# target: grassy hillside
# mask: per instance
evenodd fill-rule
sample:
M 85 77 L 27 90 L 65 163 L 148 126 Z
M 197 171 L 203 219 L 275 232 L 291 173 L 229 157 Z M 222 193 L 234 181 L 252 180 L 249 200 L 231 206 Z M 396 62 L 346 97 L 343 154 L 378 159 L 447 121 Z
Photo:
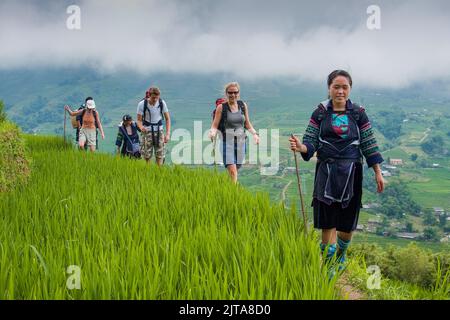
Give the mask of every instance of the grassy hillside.
M 383 249 L 375 243 L 354 244 L 350 250 L 349 254 L 352 258 L 349 268 L 352 271 L 346 274 L 349 283 L 366 293 L 368 299 L 383 300 L 450 300 L 450 256 L 449 252 L 434 253 L 430 250 L 420 248 L 414 243 L 410 243 L 405 247 L 389 246 Z M 370 268 L 378 269 L 376 277 L 380 280 L 379 287 L 375 288 L 368 284 L 373 280 L 374 270 L 368 272 Z
M 253 195 L 241 187 L 235 187 L 225 175 L 217 175 L 205 170 L 189 170 L 179 167 L 147 167 L 145 163 L 116 158 L 106 155 L 81 153 L 65 146 L 61 139 L 29 136 L 27 146 L 33 158 L 33 169 L 30 184 L 0 195 L 0 299 L 337 299 L 337 291 L 321 268 L 316 235 L 304 238 L 302 224 L 294 209 L 288 213 L 280 206 L 271 205 L 267 196 Z M 72 273 L 67 268 L 72 265 L 79 266 L 81 273 L 81 289 L 70 290 L 65 286 Z
M 6 120 L 6 118 L 3 113 L 3 104 L 0 100 L 0 192 L 4 192 L 12 189 L 27 180 L 29 173 L 29 160 L 27 159 L 20 129 L 15 125 Z

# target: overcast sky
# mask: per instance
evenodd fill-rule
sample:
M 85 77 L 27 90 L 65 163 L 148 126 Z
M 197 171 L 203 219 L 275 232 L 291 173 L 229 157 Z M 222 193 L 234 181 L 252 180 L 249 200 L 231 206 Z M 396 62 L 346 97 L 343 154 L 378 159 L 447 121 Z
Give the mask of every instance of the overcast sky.
M 208 73 L 213 72 L 229 72 L 245 78 L 270 78 L 290 76 L 306 80 L 322 81 L 331 70 L 338 68 L 348 69 L 359 83 L 366 86 L 399 88 L 429 80 L 450 80 L 450 1 L 410 1 L 402 0 L 380 1 L 350 0 L 346 1 L 252 0 L 126 0 L 18 1 L 0 0 L 0 69 L 9 69 L 40 66 L 60 67 L 89 65 L 107 73 L 128 69 L 144 73 L 160 71 Z M 67 30 L 66 21 L 70 16 L 65 11 L 70 4 L 77 4 L 81 10 L 81 30 Z M 366 23 L 370 15 L 365 11 L 373 3 L 381 8 L 381 30 L 368 30 Z

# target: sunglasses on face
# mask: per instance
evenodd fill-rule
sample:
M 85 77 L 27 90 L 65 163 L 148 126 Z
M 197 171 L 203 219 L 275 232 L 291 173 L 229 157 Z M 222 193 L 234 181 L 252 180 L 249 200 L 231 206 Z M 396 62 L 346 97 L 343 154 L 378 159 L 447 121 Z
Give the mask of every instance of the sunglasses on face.
M 239 91 L 228 91 L 227 93 L 228 95 L 232 95 L 235 94 L 235 95 L 239 94 Z

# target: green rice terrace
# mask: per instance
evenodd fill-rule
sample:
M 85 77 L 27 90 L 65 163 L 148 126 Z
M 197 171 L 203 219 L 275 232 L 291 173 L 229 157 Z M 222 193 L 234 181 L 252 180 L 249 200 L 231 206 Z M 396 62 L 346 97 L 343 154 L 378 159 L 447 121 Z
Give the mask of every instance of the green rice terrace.
M 21 182 L 12 190 L 0 194 L 0 299 L 279 299 L 448 299 L 450 285 L 448 267 L 450 260 L 425 257 L 428 279 L 419 278 L 414 284 L 398 280 L 382 279 L 383 290 L 368 290 L 366 284 L 371 275 L 365 271 L 365 263 L 376 259 L 377 248 L 370 249 L 371 256 L 362 255 L 366 251 L 355 248 L 348 270 L 341 276 L 328 280 L 326 268 L 322 267 L 318 246 L 319 238 L 315 231 L 305 238 L 301 219 L 295 206 L 287 210 L 284 206 L 271 204 L 267 194 L 252 194 L 241 186 L 234 186 L 226 175 L 203 169 L 187 169 L 179 166 L 149 167 L 142 161 L 132 161 L 105 154 L 90 154 L 77 151 L 58 137 L 26 136 L 26 149 L 30 157 L 31 175 L 28 182 Z M 74 266 L 79 269 L 80 286 L 75 289 L 69 285 Z M 404 258 L 392 256 L 393 263 Z M 439 261 L 436 268 L 431 261 Z
M 29 183 L 0 196 L 0 299 L 335 299 L 338 294 L 333 284 L 327 281 L 326 272 L 320 268 L 320 257 L 315 236 L 303 237 L 303 225 L 294 210 L 287 212 L 280 206 L 271 205 L 267 196 L 254 195 L 240 187 L 233 186 L 226 175 L 217 175 L 205 170 L 188 170 L 177 166 L 164 168 L 148 167 L 142 162 L 133 162 L 106 155 L 81 153 L 64 144 L 60 138 L 38 137 L 29 136 L 27 140 L 27 147 L 32 157 L 32 173 Z M 67 268 L 74 265 L 81 269 L 81 290 L 69 290 L 66 285 L 68 277 Z

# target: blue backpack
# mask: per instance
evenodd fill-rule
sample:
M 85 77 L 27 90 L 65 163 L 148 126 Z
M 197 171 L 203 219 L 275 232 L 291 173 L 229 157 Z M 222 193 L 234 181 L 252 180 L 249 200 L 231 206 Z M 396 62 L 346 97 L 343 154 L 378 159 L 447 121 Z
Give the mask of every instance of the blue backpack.
M 131 154 L 134 156 L 140 156 L 140 143 L 138 142 L 133 142 L 130 138 L 128 134 L 123 125 L 119 127 L 122 133 L 127 140 L 125 149 L 127 153 Z M 132 123 L 132 127 L 133 133 L 137 132 L 137 125 L 134 123 Z

